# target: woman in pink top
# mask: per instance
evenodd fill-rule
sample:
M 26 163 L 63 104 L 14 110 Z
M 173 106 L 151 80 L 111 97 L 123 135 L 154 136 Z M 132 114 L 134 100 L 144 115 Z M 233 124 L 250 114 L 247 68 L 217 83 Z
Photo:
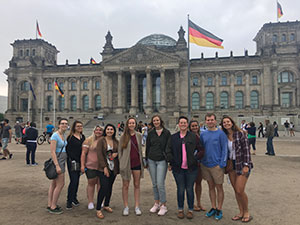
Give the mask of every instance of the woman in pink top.
M 81 172 L 83 173 L 85 172 L 88 180 L 87 193 L 88 200 L 89 204 L 88 205 L 88 209 L 94 209 L 94 204 L 93 202 L 94 198 L 95 186 L 97 183 L 97 192 L 98 192 L 100 188 L 100 184 L 98 176 L 98 161 L 96 148 L 98 141 L 103 134 L 103 128 L 98 125 L 94 128 L 93 134 L 85 140 L 85 141 L 82 146 L 81 165 Z

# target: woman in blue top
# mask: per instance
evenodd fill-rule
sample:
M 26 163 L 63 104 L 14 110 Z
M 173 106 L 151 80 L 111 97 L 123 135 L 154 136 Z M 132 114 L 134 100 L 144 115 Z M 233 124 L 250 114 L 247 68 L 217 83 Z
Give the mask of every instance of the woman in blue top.
M 63 213 L 62 209 L 57 204 L 58 199 L 62 189 L 64 186 L 64 178 L 65 166 L 65 162 L 67 158 L 66 150 L 67 140 L 66 142 L 65 132 L 68 128 L 68 120 L 63 118 L 59 120 L 58 125 L 58 131 L 54 133 L 51 137 L 51 141 L 50 145 L 51 155 L 53 161 L 56 167 L 56 170 L 58 174 L 58 176 L 56 179 L 52 180 L 49 188 L 48 195 L 48 206 L 47 208 L 49 212 L 55 214 L 59 214 Z

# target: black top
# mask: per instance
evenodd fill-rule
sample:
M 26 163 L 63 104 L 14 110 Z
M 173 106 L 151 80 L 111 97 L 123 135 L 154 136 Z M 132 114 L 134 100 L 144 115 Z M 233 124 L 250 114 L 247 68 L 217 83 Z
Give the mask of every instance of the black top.
M 30 127 L 26 129 L 25 135 L 28 141 L 29 140 L 36 140 L 38 136 L 38 131 L 37 129 L 33 127 Z
M 256 127 L 252 127 L 248 126 L 246 129 L 248 133 L 248 134 L 253 135 L 255 136 L 256 134 Z
M 166 160 L 165 156 L 166 148 L 168 141 L 171 135 L 169 130 L 165 129 L 164 128 L 160 136 L 157 135 L 156 129 L 152 129 L 148 134 L 146 141 L 146 158 L 149 159 L 156 161 Z
M 82 151 L 82 144 L 85 140 L 85 136 L 83 135 L 82 135 L 80 140 L 73 136 L 67 138 L 67 143 L 66 150 L 68 158 L 72 159 L 70 160 L 75 160 L 76 162 L 80 162 L 80 159 Z

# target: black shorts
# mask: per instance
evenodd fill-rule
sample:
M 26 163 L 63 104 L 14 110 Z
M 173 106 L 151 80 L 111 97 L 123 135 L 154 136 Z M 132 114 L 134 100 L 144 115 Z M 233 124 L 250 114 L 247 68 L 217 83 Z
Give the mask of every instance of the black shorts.
M 131 168 L 131 170 L 141 170 L 141 165 L 134 167 Z
M 86 169 L 85 173 L 88 179 L 92 179 L 98 176 L 99 171 L 98 170 L 90 169 L 86 168 Z

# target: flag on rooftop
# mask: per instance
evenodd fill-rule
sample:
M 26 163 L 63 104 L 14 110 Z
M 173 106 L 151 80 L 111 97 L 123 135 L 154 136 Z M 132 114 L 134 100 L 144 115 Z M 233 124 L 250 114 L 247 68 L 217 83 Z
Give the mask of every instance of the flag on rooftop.
M 38 37 L 42 37 L 42 35 L 39 28 L 38 21 L 36 21 L 36 28 L 37 34 L 40 36 Z
M 277 2 L 277 14 L 278 18 L 281 18 L 283 15 L 283 11 L 281 6 L 279 2 Z
M 217 37 L 211 33 L 200 27 L 194 23 L 190 20 L 188 20 L 189 37 L 190 43 L 192 43 L 196 44 L 200 46 L 208 47 L 219 48 L 223 49 L 224 48 L 222 45 L 223 40 Z
M 55 83 L 55 89 L 58 90 L 58 91 L 62 97 L 64 97 L 64 93 L 58 84 L 56 80 Z
M 92 58 L 91 57 L 91 62 L 92 64 L 96 64 L 96 61 Z

